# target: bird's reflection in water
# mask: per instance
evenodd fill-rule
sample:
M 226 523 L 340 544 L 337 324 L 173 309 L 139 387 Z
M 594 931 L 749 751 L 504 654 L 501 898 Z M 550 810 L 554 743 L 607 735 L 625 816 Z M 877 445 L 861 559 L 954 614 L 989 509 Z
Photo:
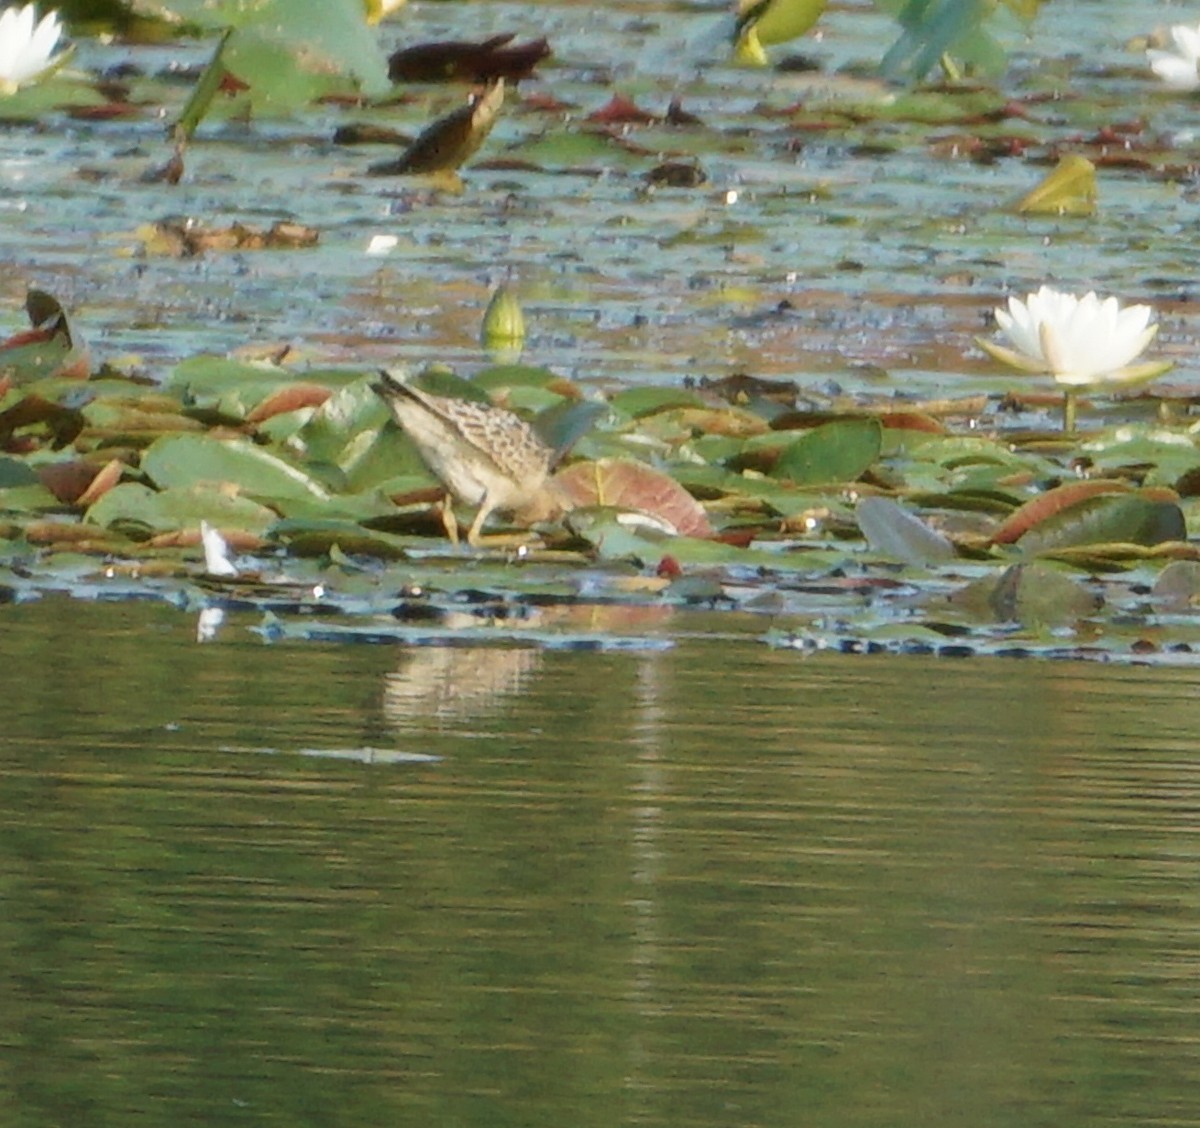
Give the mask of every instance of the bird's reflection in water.
M 462 646 L 425 646 L 407 650 L 400 666 L 384 678 L 382 712 L 387 723 L 396 730 L 411 731 L 415 720 L 434 720 L 440 722 L 469 720 L 486 714 L 522 691 L 543 661 L 543 651 L 536 647 Z

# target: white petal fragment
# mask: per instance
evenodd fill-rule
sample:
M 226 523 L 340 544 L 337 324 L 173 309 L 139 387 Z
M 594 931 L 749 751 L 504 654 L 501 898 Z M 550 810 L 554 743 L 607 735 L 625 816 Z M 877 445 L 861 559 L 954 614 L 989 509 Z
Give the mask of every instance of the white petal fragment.
M 218 530 L 211 526 L 206 522 L 201 522 L 201 534 L 205 558 L 205 568 L 208 575 L 229 577 L 238 575 L 238 570 L 232 559 L 228 544 Z

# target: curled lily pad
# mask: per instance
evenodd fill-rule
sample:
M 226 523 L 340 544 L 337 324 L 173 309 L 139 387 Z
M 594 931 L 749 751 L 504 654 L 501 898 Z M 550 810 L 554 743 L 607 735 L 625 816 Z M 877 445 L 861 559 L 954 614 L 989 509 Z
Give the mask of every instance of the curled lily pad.
M 62 376 L 73 378 L 85 378 L 91 370 L 90 357 L 86 346 L 72 328 L 66 312 L 59 301 L 47 292 L 35 289 L 28 292 L 25 306 L 32 328 L 0 342 L 0 376 L 22 383 L 45 377 Z
M 675 480 L 644 464 L 626 460 L 602 459 L 597 461 L 576 463 L 555 475 L 552 481 L 556 489 L 578 508 L 598 506 L 640 512 L 665 521 L 671 529 L 684 536 L 706 537 L 714 534 L 703 507 Z
M 1036 554 L 1056 553 L 1066 549 L 1121 544 L 1152 546 L 1186 539 L 1186 523 L 1179 505 L 1150 491 L 1088 498 L 1056 513 L 1023 535 L 1018 543 L 1023 551 Z

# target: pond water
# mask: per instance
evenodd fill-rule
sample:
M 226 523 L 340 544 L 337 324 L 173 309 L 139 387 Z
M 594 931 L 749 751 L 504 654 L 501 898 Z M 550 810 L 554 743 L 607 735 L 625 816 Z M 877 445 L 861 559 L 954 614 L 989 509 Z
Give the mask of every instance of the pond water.
M 5 725 L 0 741 L 0 924 L 5 972 L 1 1098 L 5 1124 L 290 1124 L 1012 1125 L 1179 1124 L 1192 1122 L 1198 1077 L 1194 955 L 1200 940 L 1196 886 L 1200 711 L 1186 672 L 1043 663 L 801 654 L 767 648 L 732 615 L 717 630 L 699 613 L 675 647 L 635 652 L 267 643 L 234 614 L 212 644 L 196 644 L 194 618 L 166 605 L 46 600 L 4 607 Z
M 605 386 L 747 371 L 838 382 L 853 391 L 907 395 L 1002 389 L 1008 383 L 972 344 L 1001 295 L 1050 281 L 1157 301 L 1164 318 L 1163 350 L 1186 362 L 1194 347 L 1192 266 L 1181 250 L 1192 222 L 1192 183 L 1199 150 L 1188 100 L 1162 93 L 1132 41 L 1185 9 L 1153 10 L 1112 0 L 1046 5 L 1031 37 L 1003 24 L 1012 64 L 999 88 L 1016 109 L 963 96 L 896 104 L 896 90 L 860 76 L 895 38 L 896 26 L 863 2 L 831 5 L 816 37 L 771 54 L 803 53 L 821 69 L 802 75 L 728 67 L 720 4 L 410 3 L 380 30 L 384 46 L 510 32 L 549 37 L 555 57 L 515 94 L 457 196 L 363 173 L 389 149 L 332 145 L 337 125 L 362 120 L 414 133 L 463 99 L 461 88 L 418 88 L 397 105 L 363 112 L 325 106 L 282 120 L 220 122 L 233 106 L 219 100 L 187 157 L 187 175 L 176 189 L 142 179 L 170 154 L 162 130 L 188 91 L 170 69 L 206 60 L 210 44 L 145 48 L 83 41 L 77 63 L 91 72 L 137 67 L 129 98 L 143 109 L 112 121 L 75 120 L 61 112 L 0 128 L 0 294 L 17 310 L 30 283 L 58 293 L 101 358 L 139 364 L 154 378 L 196 352 L 290 344 L 298 357 L 361 364 L 447 362 L 469 370 L 483 362 L 475 342 L 490 286 L 505 279 L 519 286 L 530 327 L 526 359 Z M 217 253 L 182 259 L 147 250 L 139 228 L 171 215 L 213 225 L 292 219 L 319 228 L 320 246 L 308 251 Z M 1015 216 L 1006 207 L 1036 185 L 1061 150 L 1102 158 L 1097 219 Z M 699 126 L 615 125 L 610 138 L 586 119 L 618 92 L 660 117 L 675 96 Z M 696 162 L 708 179 L 697 188 L 650 190 L 645 176 L 666 159 Z M 1011 141 L 1011 156 L 971 160 L 978 139 Z M 399 240 L 384 258 L 364 253 L 376 234 Z

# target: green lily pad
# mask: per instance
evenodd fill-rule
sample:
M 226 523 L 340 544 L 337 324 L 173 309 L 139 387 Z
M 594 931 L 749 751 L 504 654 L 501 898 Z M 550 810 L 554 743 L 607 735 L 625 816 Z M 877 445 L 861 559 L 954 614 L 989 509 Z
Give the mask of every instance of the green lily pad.
M 85 516 L 87 522 L 119 531 L 135 539 L 145 539 L 154 533 L 197 527 L 203 520 L 227 529 L 236 528 L 261 533 L 278 518 L 273 511 L 245 497 L 232 496 L 212 486 L 194 485 L 157 491 L 139 483 L 128 482 L 119 484 L 105 494 L 89 508 Z
M 812 429 L 784 447 L 772 470 L 773 477 L 790 480 L 797 485 L 825 485 L 856 481 L 879 457 L 882 440 L 882 427 L 876 418 L 838 420 Z
M 160 488 L 202 484 L 231 485 L 242 493 L 261 498 L 298 498 L 327 502 L 330 493 L 313 477 L 270 452 L 242 440 L 224 440 L 205 435 L 180 434 L 160 437 L 145 451 L 140 468 Z

